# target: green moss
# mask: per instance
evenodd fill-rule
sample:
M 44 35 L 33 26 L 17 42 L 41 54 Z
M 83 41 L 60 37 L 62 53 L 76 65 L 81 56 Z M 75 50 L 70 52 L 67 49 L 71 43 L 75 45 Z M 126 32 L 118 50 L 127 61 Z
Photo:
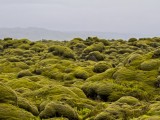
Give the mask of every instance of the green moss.
M 158 100 L 157 102 L 150 105 L 149 108 L 149 112 L 148 110 L 147 114 L 152 116 L 153 115 L 160 115 L 160 102 Z
M 39 114 L 39 112 L 36 106 L 31 103 L 26 99 L 24 98 L 18 97 L 18 102 L 17 103 L 19 108 L 25 109 L 27 111 L 32 113 L 33 115 L 38 116 Z
M 129 42 L 133 42 L 137 41 L 137 38 L 131 38 L 127 41 Z
M 121 67 L 113 74 L 113 78 L 116 80 L 131 80 L 129 81 L 136 80 L 143 80 L 144 78 L 140 73 L 139 74 L 137 69 L 137 71 L 125 68 L 126 67 Z
M 25 79 L 23 78 L 19 79 L 16 79 L 12 81 L 8 82 L 8 84 L 6 85 L 8 85 L 14 89 L 17 89 L 22 87 L 27 88 L 31 90 L 35 90 L 41 88 L 42 86 L 26 78 Z
M 15 63 L 15 66 L 22 69 L 29 69 L 29 67 L 26 63 L 22 62 L 19 62 Z
M 108 69 L 112 67 L 111 65 L 106 63 L 107 62 L 99 62 L 94 66 L 93 71 L 97 73 L 101 73 Z
M 152 116 L 144 115 L 142 116 L 141 116 L 137 118 L 131 119 L 134 120 L 159 120 L 160 118 L 160 117 L 155 115 L 156 116 Z
M 48 47 L 48 52 L 51 52 L 55 55 L 61 56 L 65 58 L 70 58 L 75 59 L 75 57 L 74 53 L 70 48 L 58 45 L 55 45 L 53 46 L 49 48 Z
M 83 52 L 85 53 L 89 53 L 93 51 L 97 51 L 102 52 L 104 49 L 104 44 L 102 43 L 95 43 L 91 45 L 86 48 L 85 48 Z
M 153 58 L 159 58 L 160 56 L 160 49 L 158 49 L 154 51 L 152 57 Z
M 64 96 L 67 97 L 75 98 L 79 98 L 77 94 L 72 91 L 67 87 L 61 86 L 62 85 L 57 85 L 55 86 L 46 86 L 32 92 L 29 92 L 23 95 L 26 98 L 34 102 L 39 103 L 40 103 L 47 100 L 58 100 L 64 97 Z
M 0 102 L 3 103 L 17 104 L 17 96 L 15 92 L 13 90 L 1 83 L 0 84 Z
M 98 51 L 92 51 L 94 52 L 90 52 L 86 57 L 86 60 L 99 61 L 100 61 L 104 60 L 105 56 Z
M 144 59 L 142 55 L 135 53 L 133 53 L 129 55 L 124 61 L 125 66 L 139 66 L 141 62 L 142 63 L 144 60 Z
M 111 69 L 107 69 L 105 72 L 94 75 L 88 78 L 86 81 L 100 81 L 108 79 L 111 79 L 116 70 L 115 68 L 109 68 Z
M 140 69 L 143 70 L 148 71 L 156 69 L 158 69 L 158 68 L 160 65 L 160 60 L 156 59 L 152 60 L 153 59 L 145 61 L 140 64 Z
M 77 94 L 80 98 L 86 98 L 86 96 L 82 90 L 76 87 L 70 87 L 70 90 Z
M 52 102 L 48 104 L 47 104 L 45 108 L 40 114 L 40 116 L 39 114 L 40 118 L 51 118 L 56 116 L 59 117 L 63 116 L 64 117 L 68 118 L 70 120 L 78 120 L 78 116 L 76 112 L 75 113 L 74 109 L 69 106 L 70 105 L 59 103 Z
M 32 114 L 28 112 L 23 109 L 21 109 L 15 106 L 8 104 L 6 104 L 0 103 L 0 119 L 3 120 L 36 120 L 36 119 Z
M 24 71 L 20 71 L 17 76 L 19 78 L 27 76 L 32 76 L 32 73 L 28 70 L 22 70 Z
M 139 100 L 131 96 L 126 96 L 122 97 L 118 100 L 116 101 L 122 103 L 126 103 L 130 105 L 134 105 L 139 104 Z
M 113 85 L 112 83 L 100 82 L 102 83 L 95 82 L 93 83 L 89 82 L 85 84 L 84 85 L 82 88 L 82 89 L 86 95 L 86 96 L 90 98 L 104 101 L 108 101 L 108 98 L 112 91 Z
M 86 71 L 82 69 L 77 69 L 76 71 L 75 69 L 74 76 L 79 79 L 84 79 L 85 80 L 89 77 L 89 73 Z
M 20 62 L 20 59 L 16 57 L 11 57 L 7 59 L 9 62 Z
M 108 113 L 106 112 L 102 112 L 96 116 L 94 120 L 115 120 L 115 118 Z

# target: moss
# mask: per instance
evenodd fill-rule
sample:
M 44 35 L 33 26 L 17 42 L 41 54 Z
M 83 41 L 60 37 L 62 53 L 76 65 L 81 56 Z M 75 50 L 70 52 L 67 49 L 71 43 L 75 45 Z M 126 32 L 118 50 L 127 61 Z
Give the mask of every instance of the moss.
M 101 83 L 96 82 L 92 83 L 90 82 L 85 84 L 84 84 L 82 88 L 82 89 L 86 95 L 88 97 L 96 100 L 97 98 L 97 100 L 108 101 L 108 98 L 112 91 L 113 85 L 110 83 L 105 83 L 101 82 Z
M 70 90 L 77 94 L 80 98 L 86 98 L 86 96 L 82 90 L 76 87 L 71 87 Z
M 47 104 L 45 108 L 40 114 L 40 116 L 39 114 L 40 118 L 51 118 L 56 116 L 59 117 L 63 116 L 64 117 L 68 118 L 70 120 L 78 120 L 78 116 L 76 112 L 75 113 L 74 109 L 69 106 L 70 105 L 59 103 L 52 102 L 48 104 Z
M 136 80 L 142 80 L 143 78 L 144 77 L 138 74 L 137 73 L 139 72 L 130 69 L 124 68 L 126 67 L 122 67 L 120 68 L 113 74 L 113 78 L 116 80 L 131 80 L 129 81 Z
M 159 116 L 152 116 L 144 115 L 137 118 L 131 120 L 159 120 L 160 118 Z
M 115 120 L 115 118 L 108 113 L 106 112 L 102 112 L 96 116 L 94 120 Z
M 36 120 L 36 118 L 30 113 L 24 110 L 12 105 L 8 104 L 6 104 L 0 103 L 0 119 L 3 120 Z
M 65 58 L 70 58 L 75 59 L 75 57 L 74 53 L 70 48 L 58 45 L 54 45 L 54 46 L 48 48 L 48 52 L 51 52 L 55 55 L 61 56 Z
M 41 88 L 42 86 L 26 78 L 27 79 L 22 78 L 20 79 L 15 80 L 8 82 L 7 86 L 8 85 L 14 89 L 21 88 L 22 87 L 27 88 L 31 90 L 35 90 Z
M 0 102 L 3 103 L 17 104 L 17 96 L 15 92 L 13 90 L 1 83 L 0 84 Z
M 26 98 L 34 102 L 39 103 L 40 103 L 47 100 L 58 100 L 65 96 L 65 97 L 78 98 L 79 98 L 77 94 L 72 91 L 67 87 L 61 86 L 62 85 L 58 85 L 56 86 L 45 86 L 39 89 L 32 92 L 29 92 L 23 95 Z
M 137 41 L 137 38 L 131 38 L 127 41 L 129 42 L 133 42 Z
M 20 59 L 16 57 L 11 57 L 7 59 L 9 62 L 20 62 Z
M 160 102 L 158 100 L 157 102 L 150 105 L 149 108 L 149 112 L 148 110 L 147 114 L 152 116 L 153 115 L 160 115 Z
M 18 97 L 18 107 L 21 108 L 25 109 L 27 111 L 32 113 L 33 115 L 38 116 L 39 114 L 39 112 L 36 106 L 31 103 L 26 99 L 24 98 Z
M 1 44 L 0 47 L 0 51 L 3 50 L 3 46 Z
M 104 60 L 105 56 L 98 51 L 92 51 L 94 52 L 90 52 L 86 57 L 86 60 L 99 61 L 100 61 Z
M 99 62 L 96 64 L 95 65 L 93 69 L 93 71 L 97 73 L 101 73 L 112 67 L 111 65 L 106 63 L 107 62 Z
M 88 78 L 86 81 L 100 81 L 108 79 L 111 79 L 116 70 L 115 68 L 110 68 L 105 71 L 105 72 L 94 75 Z
M 130 105 L 134 105 L 139 104 L 139 100 L 138 99 L 131 96 L 126 96 L 122 97 L 118 100 L 116 101 L 122 103 L 126 103 Z
M 20 71 L 17 76 L 19 78 L 27 76 L 32 76 L 32 73 L 28 70 L 22 70 L 24 71 Z
M 89 76 L 88 72 L 82 69 L 77 69 L 76 71 L 75 69 L 74 76 L 79 79 L 83 79 L 86 80 Z
M 158 49 L 154 51 L 152 57 L 153 58 L 159 58 L 160 56 L 160 49 Z
M 160 60 L 154 59 L 153 61 L 152 59 L 150 60 L 145 61 L 140 64 L 140 69 L 143 70 L 148 71 L 156 69 L 158 69 L 158 68 L 160 65 Z
M 15 63 L 15 66 L 22 69 L 29 69 L 29 67 L 26 63 L 22 62 L 19 62 Z

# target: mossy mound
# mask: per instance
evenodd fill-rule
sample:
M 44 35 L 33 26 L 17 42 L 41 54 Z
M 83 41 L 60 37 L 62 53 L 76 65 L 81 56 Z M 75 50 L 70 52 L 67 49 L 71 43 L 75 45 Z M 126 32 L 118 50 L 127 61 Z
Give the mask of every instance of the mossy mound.
M 154 103 L 149 106 L 149 112 L 148 110 L 147 114 L 152 116 L 153 115 L 160 115 L 160 101 L 156 101 L 158 102 Z
M 32 76 L 32 73 L 28 70 L 22 70 L 24 71 L 20 71 L 17 76 L 19 78 L 27 76 Z
M 112 67 L 111 65 L 106 62 L 99 62 L 96 64 L 95 65 L 93 69 L 93 71 L 97 73 L 101 73 Z
M 58 45 L 54 45 L 54 46 L 48 48 L 48 52 L 52 52 L 55 56 L 56 55 L 66 58 L 70 58 L 75 59 L 75 54 L 74 53 L 70 48 Z
M 32 113 L 33 115 L 38 116 L 39 114 L 39 112 L 36 106 L 31 103 L 26 99 L 21 97 L 18 97 L 18 102 L 17 103 L 18 107 L 26 110 L 27 111 Z
M 82 89 L 86 95 L 86 96 L 95 100 L 98 99 L 96 100 L 108 101 L 108 98 L 112 91 L 113 85 L 112 83 L 102 83 L 102 82 L 100 83 L 96 82 L 92 83 L 91 82 L 84 84 L 84 86 L 82 88 Z
M 145 61 L 144 62 L 140 64 L 140 69 L 143 70 L 148 71 L 158 69 L 160 65 L 160 60 L 156 59 L 151 60 L 153 59 Z
M 82 90 L 76 87 L 70 87 L 70 90 L 77 94 L 80 98 L 86 98 L 86 96 Z
M 70 120 L 78 120 L 78 116 L 74 109 L 69 106 L 70 105 L 60 103 L 50 102 L 52 103 L 48 103 L 43 111 L 41 112 L 39 116 L 41 117 L 39 118 L 45 118 L 60 117 L 62 116 L 68 118 Z
M 105 56 L 98 51 L 95 51 L 91 52 L 87 55 L 85 59 L 88 60 L 97 61 L 101 61 L 105 59 Z
M 130 120 L 160 120 L 160 116 L 153 116 L 143 115 L 143 116 L 136 118 Z
M 27 88 L 31 90 L 35 90 L 41 88 L 42 86 L 26 78 L 19 78 L 21 79 L 16 79 L 12 81 L 8 82 L 8 84 L 7 85 L 14 89 L 25 88 Z
M 75 98 L 79 98 L 78 95 L 71 90 L 70 91 L 69 87 L 66 87 L 59 85 L 55 86 L 49 86 L 43 87 L 39 89 L 32 92 L 25 93 L 23 96 L 32 101 L 40 104 L 42 102 L 48 100 L 59 100 L 65 96 L 66 97 Z
M 86 71 L 82 69 L 78 69 L 76 70 L 75 70 L 74 74 L 75 78 L 86 80 L 89 76 L 89 73 Z
M 126 103 L 130 105 L 134 105 L 139 104 L 139 100 L 138 99 L 131 96 L 126 96 L 122 97 L 118 100 L 116 101 L 122 103 Z
M 8 104 L 6 104 L 0 103 L 0 119 L 3 120 L 36 120 L 36 119 L 32 114 L 28 112 L 23 109 L 21 109 L 15 106 Z
M 130 104 L 116 102 L 116 103 L 109 104 L 104 111 L 103 111 L 96 115 L 95 119 L 98 120 L 117 120 L 115 119 L 122 120 L 120 119 L 125 120 L 129 120 L 135 117 L 138 117 L 144 114 L 147 110 L 147 105 L 141 104 L 135 104 L 137 105 L 132 104 L 128 105 Z
M 104 72 L 94 75 L 88 78 L 86 81 L 100 81 L 108 79 L 112 79 L 113 75 L 116 71 L 116 69 L 114 68 L 110 68 L 108 69 Z
M 6 86 L 1 83 L 0 84 L 0 102 L 2 103 L 6 103 L 15 104 L 16 106 L 17 102 L 17 96 L 15 92 L 13 90 Z
M 142 63 L 144 61 L 144 57 L 140 54 L 137 53 L 133 53 L 129 55 L 124 61 L 125 66 L 139 66 L 141 62 Z

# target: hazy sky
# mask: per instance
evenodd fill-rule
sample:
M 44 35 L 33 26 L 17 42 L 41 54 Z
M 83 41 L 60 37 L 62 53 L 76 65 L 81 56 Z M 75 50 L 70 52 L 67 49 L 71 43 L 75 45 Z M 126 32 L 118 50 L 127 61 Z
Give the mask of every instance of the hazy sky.
M 95 31 L 108 32 L 131 33 L 137 33 L 160 34 L 160 0 L 0 0 L 0 27 L 36 27 L 47 28 L 55 30 L 64 31 Z

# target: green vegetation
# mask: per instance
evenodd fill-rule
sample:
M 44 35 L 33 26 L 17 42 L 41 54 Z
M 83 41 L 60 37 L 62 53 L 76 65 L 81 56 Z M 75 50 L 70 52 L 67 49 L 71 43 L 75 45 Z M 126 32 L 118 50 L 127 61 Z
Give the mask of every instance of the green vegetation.
M 100 39 L 96 37 L 89 37 L 85 40 L 79 38 L 75 38 L 70 41 L 59 41 L 45 40 L 33 42 L 26 39 L 21 39 L 5 38 L 0 41 L 0 119 L 5 120 L 117 120 L 159 120 L 160 108 L 160 59 L 160 38 L 157 37 L 153 38 L 131 38 L 127 41 L 121 40 L 110 40 Z

